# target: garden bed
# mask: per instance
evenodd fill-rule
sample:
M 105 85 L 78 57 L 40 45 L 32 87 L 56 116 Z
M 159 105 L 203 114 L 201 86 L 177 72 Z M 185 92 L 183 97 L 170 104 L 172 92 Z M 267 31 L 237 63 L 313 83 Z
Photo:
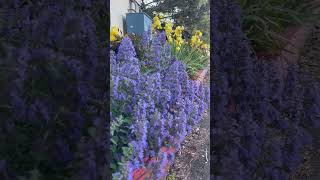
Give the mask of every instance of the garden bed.
M 202 119 L 198 125 L 194 127 L 192 131 L 186 138 L 184 142 L 182 142 L 182 148 L 176 154 L 175 160 L 173 165 L 167 178 L 167 180 L 181 180 L 179 179 L 191 180 L 195 179 L 208 180 L 210 176 L 210 111 L 207 111 Z M 208 72 L 205 76 L 203 83 L 210 83 L 210 76 Z
M 182 149 L 176 149 L 173 147 L 162 147 L 159 152 L 166 155 L 168 159 L 171 156 L 176 156 L 175 154 L 179 153 L 180 160 L 176 161 L 174 166 L 172 170 L 170 168 L 172 165 L 172 163 L 168 162 L 162 167 L 161 171 L 166 172 L 159 180 L 165 180 L 170 170 L 174 172 L 178 171 L 181 172 L 181 170 L 176 168 L 178 166 L 177 161 L 180 165 L 181 157 L 185 161 L 190 156 L 181 156 L 181 153 L 184 154 L 186 153 L 190 155 L 190 148 L 201 148 L 196 151 L 200 151 L 204 150 L 199 146 L 202 145 L 207 145 L 206 154 L 201 160 L 202 162 L 197 163 L 203 165 L 205 164 L 207 168 L 202 169 L 198 169 L 198 165 L 194 165 L 192 169 L 194 170 L 197 169 L 200 171 L 204 171 L 207 173 L 200 173 L 204 178 L 209 176 L 209 160 L 208 162 L 209 156 L 209 144 L 210 140 L 209 137 L 210 131 L 209 129 L 210 125 L 210 121 L 209 114 L 207 111 L 204 116 L 199 125 L 193 128 L 193 129 L 182 144 Z M 132 179 L 135 180 L 151 179 L 154 175 L 152 171 L 154 164 L 161 163 L 160 159 L 156 158 L 145 157 L 146 167 L 139 168 L 134 170 Z M 209 66 L 203 70 L 198 71 L 197 75 L 195 80 L 198 84 L 209 83 Z M 175 179 L 183 178 L 182 177 L 183 174 L 175 176 Z M 197 177 L 193 171 L 192 177 Z M 205 156 L 206 162 L 203 161 Z M 184 166 L 186 162 L 182 162 Z M 182 169 L 185 170 L 187 169 Z
M 114 179 L 131 178 L 135 180 L 142 179 L 165 179 L 169 168 L 173 162 L 175 152 L 180 149 L 181 143 L 185 137 L 199 121 L 208 107 L 209 93 L 209 87 L 201 82 L 208 71 L 203 71 L 197 80 L 190 79 L 187 69 L 183 61 L 178 60 L 175 56 L 171 56 L 171 47 L 166 41 L 166 36 L 165 32 L 154 32 L 152 39 L 148 33 L 142 37 L 143 43 L 139 44 L 134 44 L 129 37 L 125 37 L 120 41 L 120 45 L 116 50 L 111 52 L 111 94 L 112 122 L 111 126 L 112 144 L 112 152 L 113 156 L 112 165 Z M 139 53 L 140 57 L 136 55 L 136 49 L 144 47 Z

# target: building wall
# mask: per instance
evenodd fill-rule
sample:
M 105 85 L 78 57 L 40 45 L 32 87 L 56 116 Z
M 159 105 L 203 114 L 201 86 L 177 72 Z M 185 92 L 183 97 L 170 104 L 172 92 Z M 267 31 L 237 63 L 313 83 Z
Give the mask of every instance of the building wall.
M 122 33 L 125 33 L 125 21 L 126 13 L 128 13 L 130 8 L 130 0 L 110 0 L 110 21 L 111 27 L 114 26 L 120 27 L 119 28 Z M 131 5 L 134 10 L 135 8 L 135 11 L 139 12 L 139 9 L 138 5 Z M 140 4 L 141 2 L 141 0 L 136 0 L 136 2 Z

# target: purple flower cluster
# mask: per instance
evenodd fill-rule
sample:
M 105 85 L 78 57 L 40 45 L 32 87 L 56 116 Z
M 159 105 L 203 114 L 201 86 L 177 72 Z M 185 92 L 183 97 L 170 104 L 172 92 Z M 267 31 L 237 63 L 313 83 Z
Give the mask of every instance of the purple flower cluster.
M 20 177 L 24 179 L 31 179 L 30 171 L 38 171 L 41 179 L 45 178 L 58 179 L 107 179 L 105 170 L 107 166 L 107 133 L 107 124 L 105 118 L 106 97 L 107 93 L 105 66 L 106 49 L 98 46 L 103 40 L 95 37 L 102 32 L 97 32 L 97 28 L 102 28 L 97 24 L 99 20 L 95 13 L 102 14 L 101 9 L 106 13 L 108 8 L 101 7 L 101 3 L 97 3 L 90 0 L 82 1 L 53 1 L 49 0 L 37 1 L 13 1 L 0 1 L 1 11 L 1 27 L 0 32 L 5 52 L 0 61 L 1 70 L 0 91 L 0 125 L 1 139 L 0 143 L 1 155 L 0 159 L 4 161 L 10 175 L 9 179 L 16 179 Z M 109 26 L 103 26 L 104 32 Z
M 257 59 L 253 53 L 248 42 L 241 29 L 240 8 L 235 0 L 212 0 L 213 5 L 211 23 L 212 33 L 212 48 L 216 52 L 210 57 L 214 67 L 212 95 L 213 106 L 211 126 L 211 160 L 210 165 L 212 169 L 211 179 L 289 179 L 290 173 L 294 172 L 302 161 L 301 150 L 307 144 L 311 143 L 310 133 L 304 128 L 319 121 L 319 92 L 314 91 L 320 87 L 313 83 L 304 87 L 300 84 L 306 81 L 305 77 L 300 76 L 298 66 L 293 62 L 289 63 L 284 67 L 282 58 L 263 58 Z
M 173 59 L 169 56 L 167 45 L 162 32 L 154 36 L 151 42 L 151 48 L 145 52 L 151 54 L 153 58 L 149 60 L 151 64 L 155 65 L 155 70 L 150 72 L 141 72 L 141 67 L 146 62 L 138 60 L 135 56 L 135 50 L 132 43 L 128 37 L 123 38 L 117 53 L 111 52 L 111 95 L 111 108 L 114 107 L 119 111 L 132 117 L 132 122 L 130 140 L 133 147 L 133 154 L 131 162 L 137 168 L 144 165 L 143 159 L 149 155 L 154 156 L 154 153 L 159 151 L 161 147 L 172 147 L 179 148 L 182 141 L 188 132 L 191 130 L 192 126 L 198 123 L 204 111 L 208 108 L 209 88 L 205 86 L 196 84 L 196 82 L 189 80 L 185 67 L 180 61 Z M 167 162 L 166 157 L 162 160 Z

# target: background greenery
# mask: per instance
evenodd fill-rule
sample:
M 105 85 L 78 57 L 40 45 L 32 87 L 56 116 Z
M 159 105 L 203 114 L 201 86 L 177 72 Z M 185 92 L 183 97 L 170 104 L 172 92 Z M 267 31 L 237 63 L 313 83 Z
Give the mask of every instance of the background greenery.
M 149 1 L 143 0 L 142 6 L 142 10 L 152 17 L 153 17 L 153 12 L 160 13 L 164 13 L 166 18 L 169 18 L 173 20 L 175 24 L 179 25 L 184 26 L 186 31 L 187 31 L 191 34 L 196 30 L 200 30 L 203 34 L 203 38 L 204 42 L 209 43 L 210 41 L 210 23 L 209 25 L 210 17 L 210 8 L 208 0 L 153 0 Z
M 303 1 L 299 0 L 238 0 L 241 6 L 242 10 L 242 28 L 251 42 L 252 45 L 255 51 L 275 51 L 279 50 L 283 48 L 285 44 L 290 43 L 286 38 L 281 35 L 287 27 L 293 26 L 300 25 L 305 23 L 312 22 L 317 19 L 320 19 L 318 15 L 313 12 L 318 7 L 313 0 L 307 0 Z

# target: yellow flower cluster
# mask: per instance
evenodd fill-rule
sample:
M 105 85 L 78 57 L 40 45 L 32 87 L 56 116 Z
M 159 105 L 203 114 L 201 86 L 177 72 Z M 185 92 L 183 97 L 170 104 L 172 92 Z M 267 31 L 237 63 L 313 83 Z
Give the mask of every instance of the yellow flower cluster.
M 190 43 L 192 47 L 197 47 L 201 45 L 203 43 L 201 39 L 202 35 L 202 34 L 201 32 L 197 30 L 193 36 L 191 38 Z
M 184 27 L 182 26 L 177 26 L 173 31 L 173 25 L 171 22 L 167 22 L 165 23 L 165 27 L 163 28 L 161 24 L 161 20 L 159 19 L 163 18 L 163 14 L 161 13 L 157 14 L 155 14 L 155 16 L 153 19 L 152 28 L 152 32 L 155 32 L 156 30 L 160 30 L 164 29 L 168 43 L 173 43 L 176 48 L 176 51 L 180 51 L 182 44 L 184 44 L 185 43 L 183 37 L 182 39 L 182 34 L 184 30 Z M 208 45 L 204 43 L 201 39 L 202 35 L 202 32 L 198 30 L 197 30 L 190 40 L 190 44 L 192 48 L 199 48 L 207 51 Z
M 182 37 L 182 32 L 184 31 L 184 27 L 182 26 L 177 26 L 175 30 L 174 31 L 175 42 L 176 50 L 179 51 L 181 47 L 181 46 L 184 42 L 183 38 Z
M 172 40 L 172 35 L 173 29 L 172 31 L 173 24 L 169 22 L 165 24 L 165 29 L 164 27 L 166 35 L 166 36 L 169 43 L 172 43 L 173 39 Z
M 207 49 L 208 48 L 207 44 L 203 43 L 200 47 L 202 49 Z
M 191 38 L 190 43 L 191 47 L 195 48 L 200 47 L 202 49 L 207 49 L 207 44 L 206 44 L 201 40 L 202 34 L 202 32 L 198 30 L 197 30 L 193 36 Z
M 159 16 L 158 15 L 153 18 L 152 30 L 154 33 L 155 30 L 162 29 L 161 22 Z
M 112 42 L 116 41 L 120 39 L 119 28 L 117 26 L 113 26 L 111 29 L 110 34 L 110 41 Z

